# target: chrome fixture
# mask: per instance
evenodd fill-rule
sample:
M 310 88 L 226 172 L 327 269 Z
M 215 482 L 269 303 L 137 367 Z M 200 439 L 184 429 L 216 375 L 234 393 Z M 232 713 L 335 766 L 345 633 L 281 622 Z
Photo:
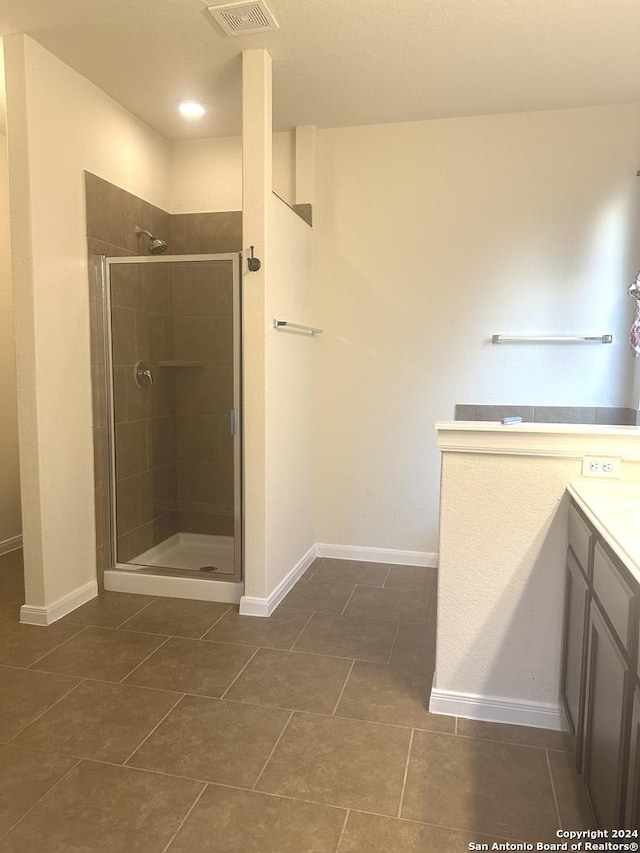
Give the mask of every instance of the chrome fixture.
M 139 388 L 144 388 L 153 387 L 155 383 L 153 375 L 148 362 L 141 360 L 136 363 L 134 367 L 134 379 Z
M 160 254 L 165 252 L 167 248 L 167 243 L 163 240 L 155 236 L 149 231 L 136 226 L 135 230 L 138 235 L 145 234 L 149 236 L 148 250 L 150 254 L 155 255 Z
M 539 342 L 550 343 L 569 343 L 598 342 L 602 344 L 611 344 L 613 340 L 612 334 L 592 335 L 518 335 L 507 335 L 493 334 L 491 341 L 494 344 L 500 344 L 508 342 L 523 343 Z
M 319 328 L 310 326 L 293 323 L 289 321 L 274 319 L 273 322 L 273 328 L 277 330 L 292 331 L 307 333 L 311 336 L 315 336 L 316 334 L 320 334 L 324 331 Z

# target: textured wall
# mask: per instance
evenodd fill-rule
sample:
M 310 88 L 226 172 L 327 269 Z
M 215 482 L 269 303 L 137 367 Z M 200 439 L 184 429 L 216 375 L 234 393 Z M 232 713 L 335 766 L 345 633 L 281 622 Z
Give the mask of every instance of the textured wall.
M 89 474 L 93 469 L 91 360 L 84 188 L 84 169 L 94 172 L 159 205 L 165 204 L 169 153 L 166 141 L 26 35 L 14 35 L 4 40 L 8 107 L 12 253 L 15 301 L 21 479 L 24 538 L 26 605 L 45 607 L 95 580 L 94 483 Z
M 0 544 L 21 535 L 20 491 L 19 474 L 15 355 L 13 317 L 13 305 L 9 237 L 9 207 L 6 138 L 0 134 L 0 410 L 1 414 L 0 421 Z
M 630 406 L 632 363 L 626 341 L 632 305 L 625 290 L 640 262 L 636 173 L 640 151 L 640 106 L 621 106 L 319 130 L 316 206 L 318 321 L 325 329 L 318 367 L 317 541 L 436 552 L 439 464 L 433 422 L 453 416 L 455 403 L 524 404 L 531 406 Z M 614 333 L 613 346 L 491 346 L 491 333 Z
M 267 595 L 271 593 L 314 543 L 314 453 L 313 438 L 315 427 L 315 366 L 318 347 L 322 345 L 322 335 L 316 338 L 267 329 L 267 439 L 266 443 L 267 517 Z M 272 194 L 268 208 L 269 250 L 267 313 L 268 319 L 279 318 L 303 324 L 315 325 L 315 296 L 312 270 L 313 230 L 277 197 Z

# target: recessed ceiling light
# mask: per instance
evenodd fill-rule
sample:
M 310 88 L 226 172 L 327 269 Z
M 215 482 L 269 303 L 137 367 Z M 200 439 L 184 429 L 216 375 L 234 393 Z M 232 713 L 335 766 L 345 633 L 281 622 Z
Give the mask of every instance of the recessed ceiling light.
M 181 115 L 186 118 L 200 118 L 205 114 L 206 110 L 205 106 L 200 102 L 193 100 L 185 100 L 180 102 L 178 107 Z

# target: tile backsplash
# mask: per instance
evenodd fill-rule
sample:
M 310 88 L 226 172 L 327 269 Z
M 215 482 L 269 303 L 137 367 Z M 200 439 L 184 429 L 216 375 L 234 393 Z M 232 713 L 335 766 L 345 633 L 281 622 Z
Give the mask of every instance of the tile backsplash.
M 555 406 L 499 405 L 465 404 L 455 404 L 455 420 L 478 421 L 498 421 L 506 417 L 520 416 L 525 422 L 546 423 L 564 423 L 610 425 L 640 425 L 640 412 L 636 409 L 624 407 L 589 407 Z

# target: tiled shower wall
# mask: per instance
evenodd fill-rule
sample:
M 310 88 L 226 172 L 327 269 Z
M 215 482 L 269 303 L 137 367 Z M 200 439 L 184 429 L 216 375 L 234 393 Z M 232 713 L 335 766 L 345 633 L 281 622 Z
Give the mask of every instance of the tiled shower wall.
M 185 430 L 196 427 L 193 418 L 199 417 L 201 443 L 210 442 L 199 469 L 207 467 L 210 476 L 229 439 L 221 433 L 223 420 L 228 424 L 230 385 L 227 381 L 212 401 L 201 404 L 204 411 L 195 411 L 191 400 L 198 397 L 195 379 L 153 366 L 156 388 L 147 395 L 133 383 L 133 363 L 141 357 L 150 362 L 182 358 L 174 349 L 173 335 L 178 332 L 178 353 L 198 344 L 194 337 L 187 343 L 191 318 L 201 320 L 204 335 L 225 322 L 230 326 L 232 314 L 220 296 L 222 279 L 209 275 L 208 291 L 195 275 L 191 283 L 172 281 L 162 265 L 145 266 L 144 276 L 138 267 L 129 267 L 115 286 L 117 313 L 124 326 L 114 332 L 116 352 L 116 415 L 121 443 L 119 466 L 120 521 L 124 526 L 121 559 L 145 549 L 175 530 L 229 533 L 229 486 L 225 484 L 230 462 L 207 493 L 202 491 L 203 480 L 194 471 L 189 444 L 198 430 L 189 437 Z M 242 214 L 238 211 L 172 215 L 91 174 L 85 172 L 88 250 L 90 258 L 97 255 L 120 256 L 146 254 L 146 240 L 136 237 L 136 224 L 169 241 L 168 254 L 228 253 L 242 250 Z M 91 263 L 89 280 L 91 323 L 95 479 L 96 487 L 96 534 L 98 581 L 101 586 L 104 569 L 112 564 L 109 541 L 108 447 L 105 403 L 106 397 L 102 301 L 96 265 Z M 220 351 L 205 353 L 205 371 L 231 376 L 230 359 Z M 204 495 L 210 499 L 207 514 L 198 498 Z M 178 417 L 174 418 L 173 399 L 178 406 Z M 211 300 L 211 314 L 202 299 Z M 171 317 L 175 296 L 176 318 Z

